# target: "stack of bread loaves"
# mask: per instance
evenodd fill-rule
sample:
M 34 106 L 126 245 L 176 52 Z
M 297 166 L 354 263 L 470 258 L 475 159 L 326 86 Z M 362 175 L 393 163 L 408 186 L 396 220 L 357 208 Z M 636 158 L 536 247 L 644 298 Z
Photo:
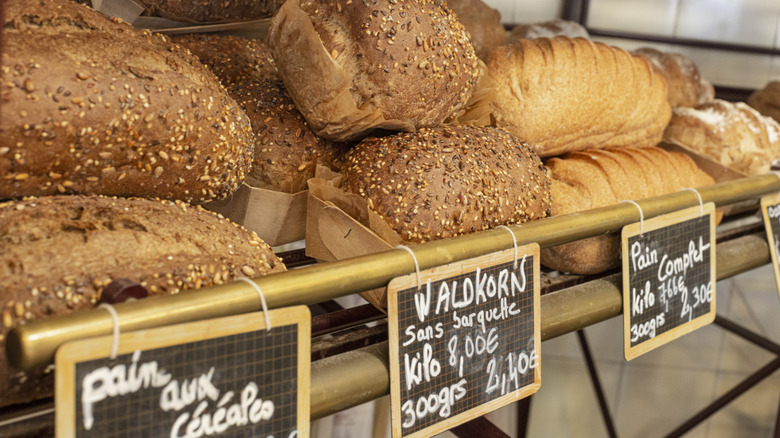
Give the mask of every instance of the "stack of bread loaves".
M 168 294 L 228 282 L 239 276 L 254 277 L 284 270 L 284 265 L 257 236 L 215 214 L 182 202 L 200 203 L 227 196 L 242 182 L 250 167 L 253 149 L 248 118 L 210 72 L 192 54 L 162 36 L 139 31 L 68 0 L 33 1 L 13 0 L 4 2 L 0 136 L 0 199 L 25 198 L 0 203 L 0 351 L 4 351 L 9 330 L 21 324 L 94 307 L 100 301 L 119 299 L 109 292 L 129 288 L 150 295 Z M 10 368 L 3 354 L 0 358 L 0 407 L 51 395 L 53 377 L 43 369 L 23 371 Z M 98 195 L 128 196 L 123 199 Z

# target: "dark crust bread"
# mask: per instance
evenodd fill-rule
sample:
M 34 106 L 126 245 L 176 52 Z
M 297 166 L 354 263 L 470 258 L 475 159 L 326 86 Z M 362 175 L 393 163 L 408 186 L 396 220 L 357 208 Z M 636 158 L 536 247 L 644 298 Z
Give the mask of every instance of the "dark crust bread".
M 406 242 L 423 242 L 488 229 L 498 225 L 518 223 L 546 217 L 550 212 L 550 184 L 541 161 L 526 144 L 507 133 L 495 128 L 467 126 L 454 126 L 420 130 L 414 133 L 403 133 L 387 137 L 366 139 L 349 152 L 343 172 L 344 178 L 342 187 L 367 199 L 370 208 L 381 216 Z
M 236 189 L 248 172 L 253 152 L 250 122 L 235 101 L 228 96 L 215 77 L 190 53 L 161 35 L 140 31 L 68 0 L 28 1 L 8 1 L 3 36 L 0 141 L 0 199 L 34 195 L 83 193 L 180 199 L 198 203 L 226 197 Z
M 492 48 L 506 44 L 508 34 L 501 22 L 501 15 L 499 11 L 489 6 L 481 0 L 447 0 L 447 5 L 456 15 L 458 19 L 464 26 L 469 34 L 471 42 L 478 57 L 484 59 Z
M 668 89 L 667 99 L 672 107 L 691 107 L 714 100 L 714 88 L 712 84 L 702 77 L 696 64 L 690 59 L 681 54 L 665 52 L 647 47 L 634 50 L 632 54 L 643 57 L 649 61 L 655 72 L 663 76 L 666 81 Z
M 150 14 L 175 20 L 199 23 L 215 23 L 229 21 L 238 21 L 270 17 L 282 4 L 284 0 L 140 0 L 148 9 Z
M 344 157 L 347 145 L 332 142 L 314 134 L 298 110 L 278 76 L 266 45 L 261 40 L 219 35 L 198 34 L 174 37 L 173 40 L 191 50 L 213 71 L 231 95 L 245 111 L 251 121 L 255 135 L 255 147 L 253 163 L 249 176 L 268 185 L 274 189 L 289 193 L 295 193 L 307 189 L 307 180 L 313 177 L 318 163 L 338 172 Z
M 416 128 L 437 126 L 448 117 L 460 111 L 469 98 L 479 73 L 478 61 L 464 27 L 448 9 L 430 0 L 411 0 L 403 3 L 392 0 L 337 2 L 289 0 L 274 18 L 269 33 L 269 44 L 280 75 L 300 111 L 317 134 L 339 141 L 362 138 L 375 128 L 412 130 Z
M 99 300 L 102 290 L 115 279 L 126 278 L 141 284 L 153 295 L 173 294 L 191 289 L 229 282 L 240 276 L 254 277 L 284 270 L 284 265 L 257 235 L 211 212 L 179 202 L 88 196 L 53 196 L 0 203 L 0 314 L 2 318 L 0 349 L 4 351 L 5 337 L 12 326 L 94 307 Z M 51 375 L 44 377 L 41 370 L 26 373 L 10 369 L 3 354 L 0 358 L 0 406 L 24 402 L 50 395 L 52 390 Z

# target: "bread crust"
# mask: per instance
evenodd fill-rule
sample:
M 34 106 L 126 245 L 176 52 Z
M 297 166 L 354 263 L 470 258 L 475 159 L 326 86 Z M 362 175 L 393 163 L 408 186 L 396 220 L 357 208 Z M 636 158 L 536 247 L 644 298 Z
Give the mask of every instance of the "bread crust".
M 500 225 L 524 222 L 545 217 L 550 214 L 549 183 L 542 163 L 529 147 L 504 131 L 490 127 L 454 126 L 420 130 L 414 133 L 401 133 L 386 137 L 365 139 L 349 153 L 343 171 L 344 179 L 341 186 L 347 191 L 367 198 L 369 207 L 378 214 L 407 242 L 421 242 L 484 230 Z
M 173 20 L 198 23 L 216 23 L 230 21 L 239 21 L 270 17 L 276 12 L 283 2 L 282 0 L 184 0 L 138 0 L 147 7 L 149 14 L 168 18 Z
M 429 0 L 414 0 L 400 3 L 393 0 L 335 2 L 288 0 L 273 19 L 269 35 L 269 44 L 280 75 L 298 108 L 317 135 L 339 141 L 359 139 L 375 129 L 406 130 L 436 126 L 463 107 L 469 98 L 478 75 L 478 61 L 465 30 L 447 8 Z
M 4 350 L 5 338 L 10 328 L 20 324 L 95 307 L 104 288 L 115 279 L 126 278 L 144 286 L 151 296 L 177 293 L 210 285 L 226 283 L 240 276 L 254 277 L 284 270 L 284 265 L 257 235 L 211 212 L 179 202 L 77 195 L 44 197 L 0 203 L 0 314 L 2 318 L 0 350 Z M 27 373 L 11 369 L 3 354 L 0 358 L 0 406 L 25 402 L 51 395 L 53 377 L 39 369 Z
M 180 199 L 198 203 L 224 198 L 237 188 L 248 172 L 253 151 L 249 121 L 233 99 L 229 97 L 214 76 L 191 54 L 161 35 L 136 30 L 85 7 L 66 0 L 34 1 L 10 0 L 3 34 L 0 145 L 0 199 L 33 195 L 83 193 Z
M 712 84 L 701 76 L 698 68 L 692 60 L 678 53 L 663 52 L 649 47 L 633 50 L 634 55 L 641 56 L 649 61 L 656 73 L 660 74 L 666 81 L 668 89 L 668 101 L 672 107 L 684 106 L 691 107 L 714 100 L 714 88 Z

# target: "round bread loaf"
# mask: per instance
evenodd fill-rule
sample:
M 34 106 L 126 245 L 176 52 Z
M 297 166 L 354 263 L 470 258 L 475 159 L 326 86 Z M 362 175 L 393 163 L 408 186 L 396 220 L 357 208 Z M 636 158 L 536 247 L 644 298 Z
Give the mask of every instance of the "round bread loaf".
M 199 57 L 201 61 L 212 69 L 231 95 L 246 112 L 253 126 L 255 146 L 253 163 L 249 176 L 268 185 L 274 189 L 289 193 L 296 193 L 306 189 L 308 179 L 313 178 L 318 163 L 338 172 L 346 150 L 346 145 L 330 141 L 315 135 L 298 110 L 278 76 L 266 45 L 261 40 L 220 35 L 198 34 L 173 37 L 174 41 L 186 47 Z
M 240 276 L 254 277 L 285 270 L 284 266 L 267 245 L 254 234 L 218 215 L 182 202 L 161 201 L 137 198 L 113 198 L 94 196 L 53 196 L 0 203 L 0 296 L 2 323 L 0 334 L 0 350 L 4 350 L 6 333 L 14 326 L 95 306 L 106 286 L 116 279 L 128 279 L 146 288 L 150 295 L 172 294 L 191 289 L 228 282 Z M 10 369 L 4 354 L 0 358 L 0 406 L 24 402 L 50 395 L 52 390 L 52 375 L 43 376 L 43 370 L 28 372 Z
M 348 153 L 347 161 L 342 172 L 344 176 L 342 187 L 367 199 L 369 207 L 383 218 L 406 242 L 421 242 L 489 229 L 498 225 L 520 223 L 549 216 L 550 210 L 550 184 L 541 161 L 526 144 L 509 134 L 496 128 L 467 126 L 455 126 L 427 129 L 380 138 L 367 138 Z
M 447 5 L 456 15 L 458 19 L 464 26 L 469 34 L 471 42 L 478 57 L 484 59 L 492 48 L 506 44 L 507 43 L 507 32 L 501 22 L 501 15 L 499 11 L 489 6 L 481 0 L 447 0 Z
M 214 23 L 230 21 L 239 21 L 270 17 L 276 12 L 283 2 L 282 0 L 242 0 L 220 1 L 198 0 L 139 0 L 147 9 L 150 14 L 175 20 L 200 23 Z
M 25 196 L 65 193 L 89 193 L 109 195 L 155 197 L 201 202 L 224 198 L 235 190 L 248 172 L 253 152 L 251 126 L 246 116 L 233 99 L 228 96 L 215 77 L 191 54 L 161 35 L 142 32 L 68 0 L 34 1 L 10 0 L 3 31 L 0 139 L 0 199 Z
M 288 0 L 274 17 L 269 33 L 269 44 L 280 75 L 298 108 L 317 134 L 338 141 L 361 138 L 374 128 L 411 131 L 417 128 L 435 126 L 463 107 L 470 96 L 478 75 L 478 60 L 464 28 L 445 6 L 440 6 L 432 0 L 412 0 L 400 3 L 394 0 L 339 2 Z
M 278 78 L 273 60 L 267 45 L 259 39 L 216 34 L 184 34 L 170 37 L 172 41 L 185 47 L 200 59 L 216 76 L 225 88 L 232 92 L 235 87 L 240 87 L 247 83 L 261 80 Z
M 714 100 L 714 88 L 712 84 L 701 76 L 697 66 L 692 60 L 681 54 L 664 52 L 648 47 L 633 50 L 632 54 L 642 57 L 648 60 L 656 73 L 660 74 L 666 81 L 668 89 L 667 99 L 672 107 L 684 106 L 691 107 Z
M 780 122 L 780 81 L 769 81 L 764 88 L 755 91 L 748 97 L 747 102 L 750 106 L 760 112 L 762 115 L 770 117 L 776 121 Z
M 566 36 L 570 38 L 581 38 L 590 39 L 590 36 L 586 28 L 579 23 L 572 21 L 560 19 L 555 19 L 550 21 L 524 24 L 520 24 L 513 27 L 508 36 L 508 43 L 513 43 L 521 39 L 550 38 L 557 36 Z

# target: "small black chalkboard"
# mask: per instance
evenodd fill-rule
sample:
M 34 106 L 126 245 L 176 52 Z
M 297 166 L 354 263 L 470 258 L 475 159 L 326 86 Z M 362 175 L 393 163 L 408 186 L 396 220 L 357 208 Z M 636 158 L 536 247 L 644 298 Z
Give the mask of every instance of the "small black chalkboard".
M 310 336 L 310 313 L 305 306 L 269 311 L 272 330 L 266 331 L 263 313 L 247 314 L 122 334 L 119 338 L 119 351 L 115 360 L 109 357 L 114 338 L 110 336 L 69 342 L 57 350 L 56 361 L 55 413 L 58 435 L 78 437 L 207 436 L 281 438 L 308 436 L 309 414 Z
M 778 253 L 780 253 L 780 194 L 774 194 L 762 197 L 761 202 L 762 213 L 764 220 L 766 231 L 767 239 L 770 249 L 771 258 L 772 260 L 779 297 L 780 297 L 780 266 L 778 263 Z
M 715 316 L 715 235 L 714 204 L 708 203 L 701 207 L 697 206 L 651 219 L 624 227 L 622 235 L 624 331 L 624 350 L 626 359 L 630 360 L 712 322 Z
M 539 245 L 533 244 L 518 248 L 519 258 L 516 269 L 513 249 L 420 272 L 422 284 L 419 291 L 416 273 L 394 279 L 388 287 L 392 422 L 393 437 L 428 437 L 536 392 L 541 385 L 539 282 Z

